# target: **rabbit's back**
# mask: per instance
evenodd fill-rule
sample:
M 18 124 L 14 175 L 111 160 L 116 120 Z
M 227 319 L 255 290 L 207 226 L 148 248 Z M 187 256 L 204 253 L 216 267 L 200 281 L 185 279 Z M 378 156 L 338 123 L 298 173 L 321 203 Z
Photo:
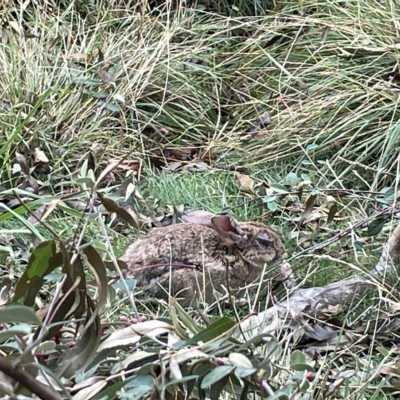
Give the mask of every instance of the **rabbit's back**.
M 215 258 L 220 250 L 220 241 L 216 232 L 212 229 L 204 226 L 193 224 L 175 224 L 161 228 L 153 228 L 147 234 L 130 245 L 120 259 L 125 261 L 130 269 L 148 265 L 168 263 L 191 263 L 196 265 Z

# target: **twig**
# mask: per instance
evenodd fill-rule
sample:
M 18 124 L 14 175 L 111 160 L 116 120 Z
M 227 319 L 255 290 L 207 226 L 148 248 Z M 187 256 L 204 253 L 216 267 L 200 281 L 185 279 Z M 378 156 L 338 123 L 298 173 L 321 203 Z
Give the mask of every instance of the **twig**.
M 60 394 L 46 385 L 40 382 L 31 375 L 21 368 L 13 365 L 9 362 L 2 356 L 0 356 L 0 370 L 26 388 L 37 395 L 40 399 L 45 400 L 63 400 Z

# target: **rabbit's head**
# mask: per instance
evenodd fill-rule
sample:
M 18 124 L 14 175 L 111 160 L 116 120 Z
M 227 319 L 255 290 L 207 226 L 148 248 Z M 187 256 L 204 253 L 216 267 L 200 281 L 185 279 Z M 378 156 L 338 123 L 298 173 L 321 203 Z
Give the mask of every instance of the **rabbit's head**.
M 263 224 L 256 222 L 237 222 L 230 214 L 219 214 L 211 218 L 211 223 L 214 229 L 227 244 L 234 245 L 239 251 L 244 260 L 252 266 L 262 268 L 265 264 L 280 260 L 285 251 L 282 241 L 277 234 Z

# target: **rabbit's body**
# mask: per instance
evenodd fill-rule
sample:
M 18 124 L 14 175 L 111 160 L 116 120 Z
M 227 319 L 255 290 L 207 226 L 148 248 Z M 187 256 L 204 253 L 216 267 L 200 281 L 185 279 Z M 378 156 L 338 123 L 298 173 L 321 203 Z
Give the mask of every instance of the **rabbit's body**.
M 167 292 L 177 297 L 182 306 L 188 306 L 197 298 L 209 303 L 215 300 L 213 293 L 214 289 L 223 293 L 222 285 L 234 291 L 241 288 L 259 278 L 265 263 L 271 263 L 281 258 L 284 251 L 282 243 L 278 236 L 263 224 L 254 222 L 238 223 L 231 217 L 227 215 L 218 215 L 211 218 L 209 226 L 196 223 L 175 224 L 162 228 L 153 228 L 143 238 L 138 240 L 128 247 L 121 260 L 125 262 L 137 281 L 137 290 L 142 292 L 143 298 L 168 298 Z M 160 264 L 164 266 L 149 267 Z

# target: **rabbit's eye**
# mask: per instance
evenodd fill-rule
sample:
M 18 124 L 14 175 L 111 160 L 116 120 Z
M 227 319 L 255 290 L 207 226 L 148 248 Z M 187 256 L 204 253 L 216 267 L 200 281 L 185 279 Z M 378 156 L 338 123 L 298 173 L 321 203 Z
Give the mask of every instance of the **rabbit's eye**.
M 256 242 L 261 245 L 266 247 L 270 247 L 273 242 L 270 240 L 260 238 L 256 238 Z

